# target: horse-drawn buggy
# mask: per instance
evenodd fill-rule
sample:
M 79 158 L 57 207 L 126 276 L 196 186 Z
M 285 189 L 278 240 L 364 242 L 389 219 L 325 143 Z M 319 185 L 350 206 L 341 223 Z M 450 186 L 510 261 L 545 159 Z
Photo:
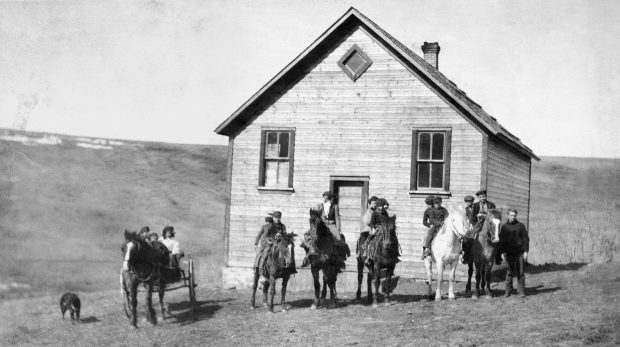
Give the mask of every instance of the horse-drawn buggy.
M 136 316 L 137 296 L 139 284 L 143 284 L 146 292 L 147 316 L 151 323 L 156 324 L 155 312 L 152 306 L 152 295 L 154 291 L 158 292 L 162 318 L 166 318 L 163 302 L 165 292 L 184 288 L 188 288 L 189 300 L 192 305 L 196 302 L 196 296 L 195 289 L 197 285 L 195 277 L 194 260 L 188 255 L 175 266 L 170 266 L 168 252 L 156 246 L 152 246 L 133 234 L 125 232 L 126 241 L 123 246 L 124 262 L 120 272 L 120 286 L 124 312 L 131 321 L 131 325 L 136 326 L 137 320 Z

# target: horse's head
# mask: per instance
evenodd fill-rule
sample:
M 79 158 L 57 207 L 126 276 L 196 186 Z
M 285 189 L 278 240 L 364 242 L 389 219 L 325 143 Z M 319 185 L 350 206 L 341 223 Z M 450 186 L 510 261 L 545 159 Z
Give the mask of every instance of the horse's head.
M 276 242 L 274 246 L 274 256 L 276 260 L 281 266 L 286 268 L 290 267 L 293 262 L 294 258 L 294 239 L 297 235 L 293 233 L 289 233 L 287 234 L 279 234 L 276 238 Z
M 138 234 L 136 231 L 132 231 L 124 230 L 124 237 L 125 241 L 122 247 L 122 251 L 124 260 L 129 261 L 133 261 L 135 254 L 140 250 L 140 244 Z
M 483 227 L 483 234 L 486 235 L 489 240 L 493 243 L 499 243 L 499 232 L 501 220 L 501 212 L 496 209 L 491 209 L 487 213 Z
M 310 219 L 309 217 L 310 229 L 314 231 L 318 238 L 326 235 L 330 232 L 329 231 L 327 227 L 323 221 L 321 217 L 321 213 L 311 208 L 309 211 Z
M 458 235 L 458 237 L 463 238 L 470 231 L 471 227 L 467 218 L 465 209 L 460 204 L 456 207 L 452 207 L 448 209 L 448 216 L 444 222 L 444 224 L 451 228 L 454 233 Z

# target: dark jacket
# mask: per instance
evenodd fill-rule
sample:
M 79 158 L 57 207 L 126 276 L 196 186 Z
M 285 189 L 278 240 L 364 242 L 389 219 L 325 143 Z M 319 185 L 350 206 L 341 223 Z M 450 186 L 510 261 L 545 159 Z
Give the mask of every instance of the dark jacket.
M 432 209 L 432 207 L 428 207 L 425 211 L 423 217 L 423 225 L 428 228 L 429 228 L 432 226 L 432 222 L 430 218 L 430 213 Z
M 468 206 L 465 207 L 466 215 L 467 220 L 471 222 L 472 221 L 473 209 L 473 204 L 472 207 L 468 207 Z
M 473 208 L 471 218 L 470 220 L 471 224 L 476 224 L 477 220 L 477 216 L 483 209 L 480 202 L 477 202 L 473 204 Z M 495 209 L 496 205 L 494 203 L 487 200 L 486 202 L 487 206 L 486 210 L 487 210 L 488 213 L 488 210 Z
M 280 223 L 266 223 L 261 229 L 258 234 L 255 241 L 255 245 L 261 244 L 261 245 L 265 244 L 270 240 L 274 239 L 275 235 L 278 233 L 286 233 L 286 229 L 284 224 Z
M 508 222 L 502 224 L 499 236 L 500 240 L 499 245 L 500 254 L 505 253 L 509 256 L 517 256 L 524 252 L 529 252 L 529 236 L 524 224 L 516 220 L 512 223 Z
M 320 213 L 322 218 L 326 221 L 330 221 L 334 222 L 338 230 L 340 230 L 341 222 L 340 224 L 340 219 L 339 208 L 337 204 L 333 202 L 332 203 L 329 210 L 326 214 L 328 218 L 325 218 L 324 209 L 324 205 L 323 203 L 319 203 L 314 209 L 316 211 Z
M 432 208 L 430 212 L 430 218 L 431 224 L 436 226 L 442 223 L 448 215 L 449 214 L 446 208 L 442 207 L 438 208 Z

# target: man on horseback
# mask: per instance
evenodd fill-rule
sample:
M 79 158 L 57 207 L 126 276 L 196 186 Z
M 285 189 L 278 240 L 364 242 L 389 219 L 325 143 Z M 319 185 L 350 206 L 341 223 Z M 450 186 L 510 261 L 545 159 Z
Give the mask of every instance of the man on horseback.
M 513 287 L 513 277 L 517 277 L 518 291 L 519 297 L 525 297 L 525 287 L 524 264 L 527 260 L 529 248 L 529 236 L 524 224 L 520 222 L 516 219 L 517 213 L 517 209 L 508 209 L 508 221 L 501 226 L 499 238 L 500 238 L 499 248 L 501 256 L 508 264 L 508 268 L 506 276 L 505 293 L 505 297 L 508 297 Z
M 441 206 L 442 202 L 442 198 L 440 196 L 436 196 L 433 200 L 433 207 L 430 212 L 430 219 L 432 226 L 429 230 L 425 238 L 423 246 L 423 251 L 422 260 L 427 257 L 431 255 L 430 247 L 433 239 L 437 233 L 441 228 L 445 219 L 448 215 L 448 210 Z
M 472 239 L 468 237 L 464 237 L 462 245 L 461 264 L 467 264 L 469 259 L 471 246 L 472 246 Z M 464 202 L 466 203 L 465 212 L 466 210 L 466 217 L 468 221 L 472 221 L 473 210 L 473 206 L 474 196 L 469 195 L 464 198 Z
M 333 237 L 334 254 L 340 261 L 344 262 L 349 255 L 350 257 L 350 251 L 347 245 L 343 234 L 341 234 L 340 223 L 340 217 L 338 205 L 335 201 L 335 194 L 328 191 L 325 191 L 322 196 L 323 201 L 311 209 L 320 214 L 322 222 L 326 225 Z M 315 243 L 309 233 L 305 233 L 302 248 L 306 249 L 307 254 L 302 264 L 302 268 L 309 265 L 309 258 L 319 254 Z

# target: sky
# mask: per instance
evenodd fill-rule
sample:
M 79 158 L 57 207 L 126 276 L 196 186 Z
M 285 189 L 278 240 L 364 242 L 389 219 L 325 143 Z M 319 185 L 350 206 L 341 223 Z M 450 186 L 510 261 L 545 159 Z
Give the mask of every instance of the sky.
M 0 127 L 75 135 L 164 142 L 208 144 L 227 144 L 227 138 L 214 133 L 214 129 L 317 38 L 352 5 L 399 40 L 417 51 L 424 41 L 440 43 L 439 69 L 537 154 L 580 157 L 620 157 L 620 30 L 620 1 L 265 1 L 82 1 L 0 2 Z

